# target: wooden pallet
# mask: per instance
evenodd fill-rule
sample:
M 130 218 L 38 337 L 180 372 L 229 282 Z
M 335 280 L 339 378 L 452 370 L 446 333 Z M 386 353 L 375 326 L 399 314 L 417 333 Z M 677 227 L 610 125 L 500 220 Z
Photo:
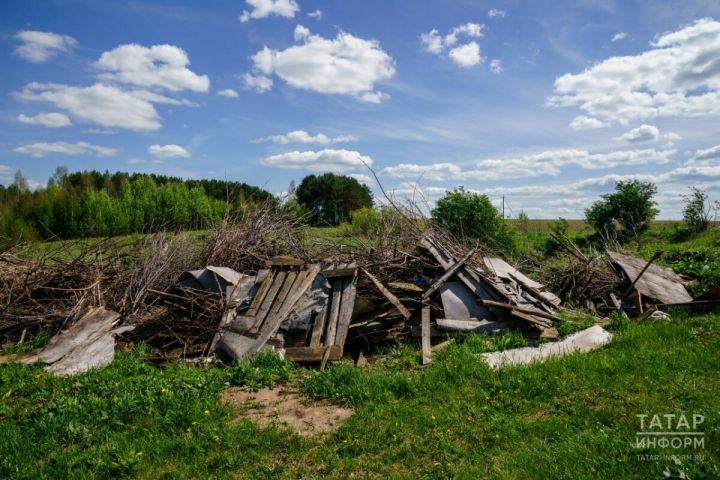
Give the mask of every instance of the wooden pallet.
M 295 306 L 312 285 L 315 279 L 320 272 L 319 264 L 303 265 L 290 265 L 288 261 L 281 264 L 274 265 L 263 281 L 250 306 L 244 314 L 232 320 L 218 342 L 218 347 L 236 359 L 243 359 L 256 353 L 276 334 L 281 324 L 289 318 Z
M 270 270 L 262 282 L 249 308 L 230 322 L 218 341 L 216 346 L 237 359 L 242 359 L 252 355 L 265 345 L 277 332 L 283 323 L 291 318 L 297 304 L 309 289 L 319 274 L 325 277 L 330 285 L 330 291 L 326 302 L 321 311 L 316 314 L 312 326 L 304 344 L 285 347 L 286 354 L 290 359 L 300 362 L 318 361 L 323 362 L 339 360 L 342 356 L 345 342 L 355 303 L 355 290 L 356 270 L 354 266 L 321 271 L 319 264 L 304 265 L 299 261 L 282 257 L 271 262 Z
M 324 307 L 316 316 L 306 346 L 286 347 L 286 352 L 289 358 L 299 362 L 319 361 L 323 362 L 339 360 L 342 356 L 355 302 L 356 292 L 356 276 L 357 272 L 354 266 L 322 271 L 321 275 L 327 279 L 331 287 L 327 301 Z

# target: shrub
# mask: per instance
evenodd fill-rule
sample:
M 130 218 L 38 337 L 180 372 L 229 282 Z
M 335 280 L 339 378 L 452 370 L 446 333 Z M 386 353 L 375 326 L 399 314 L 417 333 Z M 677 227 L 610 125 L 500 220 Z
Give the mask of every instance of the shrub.
M 358 235 L 377 235 L 381 227 L 381 213 L 377 210 L 371 207 L 366 207 L 356 210 L 351 213 L 351 222 L 350 227 L 353 234 Z
M 615 235 L 619 235 L 627 238 L 636 237 L 646 229 L 659 212 L 655 207 L 656 203 L 653 198 L 657 191 L 657 187 L 651 182 L 644 182 L 635 180 L 617 182 L 615 193 L 603 195 L 601 200 L 596 201 L 591 207 L 586 210 L 586 220 L 603 238 L 608 239 Z
M 466 191 L 462 186 L 446 193 L 437 203 L 432 212 L 432 218 L 460 238 L 470 238 L 477 239 L 486 243 L 493 247 L 499 247 L 503 249 L 514 249 L 514 240 L 512 231 L 504 222 L 500 213 L 492 204 L 488 196 Z
M 710 225 L 713 208 L 709 202 L 708 196 L 704 191 L 697 187 L 691 187 L 689 194 L 681 196 L 685 203 L 683 214 L 684 221 L 688 228 L 695 232 L 700 232 L 706 230 Z

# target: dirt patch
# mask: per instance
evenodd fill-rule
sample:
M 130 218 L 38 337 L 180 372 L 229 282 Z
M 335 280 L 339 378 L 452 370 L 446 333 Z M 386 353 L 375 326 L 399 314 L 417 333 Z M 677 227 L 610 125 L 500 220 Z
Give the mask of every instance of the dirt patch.
M 234 387 L 221 392 L 220 399 L 223 403 L 231 404 L 237 414 L 246 416 L 262 427 L 273 425 L 287 425 L 303 436 L 325 435 L 339 428 L 354 412 L 350 409 L 341 407 L 324 402 L 318 402 L 312 401 L 293 390 L 277 388 L 273 389 L 263 389 L 256 392 L 249 392 Z

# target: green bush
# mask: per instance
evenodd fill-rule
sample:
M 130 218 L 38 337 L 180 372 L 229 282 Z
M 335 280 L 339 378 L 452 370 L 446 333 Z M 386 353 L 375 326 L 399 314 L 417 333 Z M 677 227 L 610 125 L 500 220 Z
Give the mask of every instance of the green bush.
M 444 197 L 438 200 L 436 206 L 431 212 L 433 220 L 445 227 L 459 238 L 468 238 L 477 239 L 487 244 L 491 247 L 503 250 L 511 250 L 515 248 L 515 240 L 512 229 L 504 221 L 500 213 L 492 204 L 487 195 L 480 194 L 467 191 L 462 186 L 446 193 Z
M 643 182 L 638 180 L 618 181 L 614 193 L 605 195 L 586 210 L 586 220 L 603 238 L 609 239 L 617 236 L 627 238 L 636 237 L 641 233 L 646 230 L 659 211 L 655 208 L 656 202 L 652 199 L 657 192 L 657 187 L 651 182 Z
M 373 235 L 378 235 L 381 227 L 381 215 L 379 211 L 371 207 L 365 207 L 360 209 L 356 210 L 351 213 L 351 219 L 350 228 L 352 233 L 356 235 L 364 235 L 368 236 Z

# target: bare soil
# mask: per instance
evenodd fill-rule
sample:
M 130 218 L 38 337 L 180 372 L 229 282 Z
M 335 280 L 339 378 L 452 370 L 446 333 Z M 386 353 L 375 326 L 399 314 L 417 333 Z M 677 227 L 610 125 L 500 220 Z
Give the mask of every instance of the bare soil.
M 237 421 L 244 416 L 248 417 L 262 428 L 272 425 L 287 425 L 303 437 L 323 436 L 339 428 L 355 411 L 329 403 L 312 401 L 296 391 L 287 388 L 263 389 L 256 392 L 249 392 L 236 387 L 232 387 L 222 392 L 220 398 L 221 402 L 231 404 L 235 412 L 238 416 Z

